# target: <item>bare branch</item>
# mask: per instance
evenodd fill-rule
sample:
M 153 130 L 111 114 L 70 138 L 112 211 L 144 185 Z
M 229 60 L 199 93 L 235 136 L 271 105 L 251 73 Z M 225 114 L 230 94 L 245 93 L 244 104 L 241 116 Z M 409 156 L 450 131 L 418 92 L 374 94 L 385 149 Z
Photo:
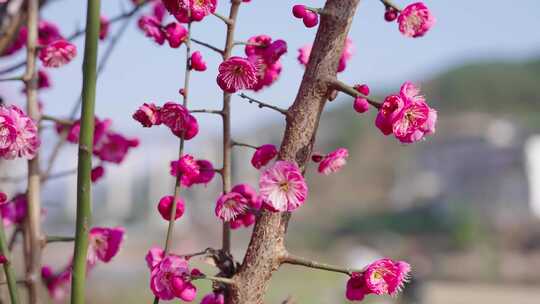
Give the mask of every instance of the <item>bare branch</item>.
M 346 268 L 341 267 L 328 264 L 321 263 L 311 260 L 296 256 L 289 254 L 285 254 L 281 259 L 281 264 L 287 264 L 303 266 L 310 268 L 318 269 L 333 272 L 343 273 L 349 275 L 353 274 L 353 270 Z
M 390 0 L 380 0 L 386 8 L 391 8 L 399 12 L 401 12 L 401 9 Z
M 247 94 L 241 93 L 240 92 L 239 96 L 244 99 L 248 100 L 249 103 L 254 103 L 258 104 L 258 107 L 261 108 L 268 108 L 276 111 L 284 115 L 286 115 L 288 114 L 287 110 L 269 104 L 253 98 L 246 95 Z
M 197 44 L 205 47 L 213 51 L 214 51 L 223 56 L 224 52 L 223 50 L 219 49 L 219 48 L 207 43 L 200 40 L 199 40 L 192 38 L 191 41 Z

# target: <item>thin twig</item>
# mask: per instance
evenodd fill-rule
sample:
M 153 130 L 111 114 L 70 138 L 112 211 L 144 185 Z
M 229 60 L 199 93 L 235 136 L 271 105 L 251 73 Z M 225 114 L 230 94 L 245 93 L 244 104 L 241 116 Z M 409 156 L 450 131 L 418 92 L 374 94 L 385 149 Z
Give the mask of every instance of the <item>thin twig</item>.
M 45 240 L 45 243 L 65 242 L 71 242 L 75 241 L 75 237 L 71 236 L 47 236 Z
M 74 122 L 75 121 L 63 119 L 54 117 L 49 115 L 44 114 L 41 116 L 41 120 L 44 121 L 51 121 L 62 125 L 71 126 Z
M 224 51 L 220 49 L 219 48 L 205 42 L 201 41 L 197 39 L 191 38 L 191 41 L 195 43 L 205 47 L 220 54 L 221 55 L 223 55 Z
M 399 12 L 401 12 L 401 9 L 390 0 L 380 0 L 383 4 L 385 7 L 386 8 L 391 8 Z
M 382 103 L 364 95 L 358 92 L 357 90 L 350 86 L 342 82 L 337 79 L 331 79 L 330 81 L 333 88 L 337 90 L 347 94 L 353 97 L 360 97 L 364 98 L 373 106 L 379 110 L 382 105 Z
M 229 17 L 230 18 L 228 18 L 224 16 L 219 14 L 220 13 L 214 13 L 212 14 L 221 20 L 226 24 L 229 26 L 233 25 L 235 21 L 236 20 Z
M 7 261 L 3 265 L 4 270 L 6 278 L 11 301 L 12 304 L 18 304 L 19 300 L 18 292 L 16 284 L 16 279 L 14 270 L 12 266 L 11 259 L 11 253 L 7 243 L 5 234 L 4 225 L 0 222 L 0 253 L 5 257 Z
M 298 265 L 316 269 L 324 270 L 334 272 L 343 273 L 349 275 L 353 274 L 353 270 L 346 268 L 341 267 L 328 264 L 321 263 L 296 256 L 288 254 L 281 258 L 281 263 L 286 264 Z
M 238 142 L 236 141 L 232 141 L 231 144 L 233 146 L 238 146 L 251 148 L 256 150 L 256 149 L 260 148 L 258 147 L 250 144 Z
M 199 113 L 214 114 L 221 115 L 223 111 L 219 110 L 201 109 L 196 109 L 194 110 L 190 110 L 190 113 Z
M 0 81 L 1 82 L 18 81 L 24 81 L 23 77 L 21 76 L 17 76 L 15 77 L 1 78 Z
M 254 103 L 258 104 L 258 107 L 261 108 L 268 108 L 276 111 L 284 115 L 286 115 L 288 114 L 287 110 L 269 104 L 253 98 L 243 93 L 240 93 L 239 96 L 244 99 L 248 100 L 249 103 Z
M 206 274 L 202 274 L 200 275 L 191 277 L 192 280 L 200 280 L 198 279 L 208 280 L 216 282 L 223 283 L 229 285 L 235 285 L 235 280 L 230 278 L 221 277 L 205 275 Z

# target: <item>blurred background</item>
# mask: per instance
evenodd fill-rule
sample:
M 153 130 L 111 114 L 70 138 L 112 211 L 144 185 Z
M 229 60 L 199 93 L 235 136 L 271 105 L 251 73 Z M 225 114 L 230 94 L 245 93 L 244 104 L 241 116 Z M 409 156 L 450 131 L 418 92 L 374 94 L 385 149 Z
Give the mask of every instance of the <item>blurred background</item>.
M 347 166 L 335 176 L 320 176 L 312 165 L 306 174 L 311 189 L 309 202 L 294 213 L 286 242 L 292 252 L 324 262 L 360 268 L 382 255 L 405 260 L 413 264 L 413 279 L 398 298 L 368 296 L 366 303 L 424 303 L 428 304 L 491 303 L 540 303 L 540 88 L 540 18 L 540 3 L 535 0 L 504 2 L 482 0 L 424 1 L 438 20 L 433 29 L 423 38 L 411 39 L 401 36 L 396 24 L 383 21 L 384 8 L 378 0 L 362 0 L 349 36 L 355 44 L 355 55 L 339 78 L 349 83 L 367 83 L 378 97 L 395 92 L 407 80 L 420 84 L 429 104 L 439 111 L 437 134 L 418 144 L 404 146 L 391 137 L 384 137 L 374 126 L 375 110 L 360 116 L 352 110 L 352 98 L 341 95 L 329 105 L 321 120 L 315 150 L 325 153 L 343 146 L 351 151 Z M 130 116 L 142 102 L 179 101 L 184 72 L 185 50 L 156 45 L 138 30 L 135 16 L 98 81 L 97 116 L 114 119 L 113 128 L 142 142 L 121 165 L 107 167 L 106 177 L 94 186 L 94 225 L 127 227 L 127 239 L 120 254 L 109 264 L 99 266 L 89 277 L 89 303 L 149 303 L 152 299 L 144 256 L 150 246 L 163 244 L 167 225 L 156 211 L 157 200 L 173 191 L 173 179 L 168 172 L 169 161 L 177 158 L 177 140 L 165 128 L 142 129 Z M 294 0 L 269 1 L 255 0 L 242 6 L 236 38 L 241 41 L 262 33 L 288 41 L 289 51 L 282 60 L 284 66 L 280 79 L 269 89 L 250 95 L 282 107 L 288 107 L 294 99 L 304 70 L 296 61 L 297 49 L 312 42 L 316 30 L 305 28 L 290 12 Z M 214 206 L 222 185 L 218 176 L 208 186 L 196 186 L 184 192 L 186 213 L 176 226 L 173 252 L 188 253 L 220 245 L 220 224 L 214 215 Z M 285 265 L 273 277 L 266 303 L 280 303 L 291 294 L 298 303 L 346 303 L 344 295 L 346 278 L 342 275 Z M 233 100 L 233 139 L 255 145 L 280 143 L 285 123 L 279 114 L 252 106 L 236 96 Z M 42 189 L 46 209 L 45 230 L 50 235 L 73 235 L 75 212 L 75 175 L 50 180 Z M 54 88 L 39 93 L 46 114 L 65 117 L 80 94 L 83 41 L 78 39 L 79 58 L 64 68 L 49 71 Z M 220 57 L 197 45 L 209 67 L 206 72 L 192 75 L 191 108 L 221 108 L 221 92 L 215 83 Z M 200 114 L 201 133 L 186 145 L 188 152 L 221 166 L 221 119 Z M 85 7 L 80 1 L 58 0 L 43 9 L 42 18 L 59 24 L 65 36 L 84 26 Z M 224 26 L 219 19 L 210 17 L 193 25 L 193 37 L 220 47 L 224 44 Z M 252 151 L 240 148 L 234 151 L 234 183 L 257 183 L 258 171 L 249 164 Z M 52 244 L 46 248 L 44 262 L 58 270 L 69 262 L 73 244 Z M 0 93 L 6 103 L 25 104 L 21 86 L 0 82 Z M 76 167 L 76 146 L 64 147 L 53 173 Z M 234 257 L 241 261 L 252 229 L 233 232 Z M 0 177 L 19 177 L 25 174 L 25 162 L 3 161 L 0 168 Z M 116 0 L 103 2 L 103 15 L 111 17 L 130 9 L 130 0 Z M 51 127 L 44 132 L 42 163 L 46 161 L 57 138 Z M 2 190 L 12 194 L 25 190 L 25 181 L 0 183 Z M 18 56 L 0 59 L 0 70 L 24 57 Z M 228 1 L 220 1 L 218 12 L 227 14 Z M 303 1 L 307 5 L 320 8 L 325 1 Z M 211 287 L 205 282 L 200 282 L 200 296 Z M 112 35 L 122 29 L 116 24 L 111 27 Z M 196 262 L 205 269 L 212 269 L 202 261 Z M 395 0 L 400 7 L 410 2 Z M 243 54 L 239 46 L 234 53 Z

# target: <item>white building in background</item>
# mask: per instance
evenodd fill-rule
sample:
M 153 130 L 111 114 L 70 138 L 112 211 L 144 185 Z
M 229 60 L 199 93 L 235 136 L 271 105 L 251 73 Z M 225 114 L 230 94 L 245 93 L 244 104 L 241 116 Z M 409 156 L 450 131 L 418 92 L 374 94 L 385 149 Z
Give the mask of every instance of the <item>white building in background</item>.
M 526 171 L 529 184 L 529 200 L 531 211 L 536 217 L 540 217 L 540 135 L 530 136 L 525 145 Z

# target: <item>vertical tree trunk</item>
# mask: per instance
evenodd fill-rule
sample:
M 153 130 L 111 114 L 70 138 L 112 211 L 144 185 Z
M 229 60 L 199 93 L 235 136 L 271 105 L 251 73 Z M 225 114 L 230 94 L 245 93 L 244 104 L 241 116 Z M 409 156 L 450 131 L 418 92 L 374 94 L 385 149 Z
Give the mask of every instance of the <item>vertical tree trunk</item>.
M 310 157 L 321 113 L 331 90 L 329 80 L 335 77 L 342 52 L 356 9 L 360 0 L 328 0 L 321 15 L 321 21 L 308 64 L 295 101 L 288 111 L 286 128 L 279 155 L 281 160 L 295 161 L 302 169 Z M 274 213 L 264 211 L 258 220 L 254 228 L 246 255 L 239 271 L 234 278 L 237 284 L 231 288 L 227 303 L 242 304 L 261 304 L 272 274 L 280 265 L 280 260 L 286 252 L 284 240 L 290 213 Z

